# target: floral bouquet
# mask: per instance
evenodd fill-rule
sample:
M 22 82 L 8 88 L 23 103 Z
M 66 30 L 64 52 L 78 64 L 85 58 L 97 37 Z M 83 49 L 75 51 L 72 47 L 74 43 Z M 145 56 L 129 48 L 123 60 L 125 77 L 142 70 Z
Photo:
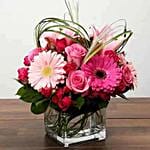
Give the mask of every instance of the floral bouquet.
M 37 46 L 26 55 L 24 59 L 24 67 L 18 69 L 18 81 L 23 85 L 16 94 L 20 96 L 20 99 L 31 104 L 31 111 L 35 114 L 45 113 L 45 123 L 47 134 L 57 136 L 57 139 L 63 143 L 64 143 L 64 137 L 69 144 L 70 143 L 80 142 L 74 139 L 71 141 L 67 141 L 69 139 L 73 137 L 80 137 L 81 141 L 81 135 L 90 135 L 99 133 L 103 129 L 96 122 L 93 117 L 94 113 L 101 122 L 103 118 L 99 119 L 102 115 L 102 112 L 97 112 L 107 107 L 111 97 L 119 96 L 126 99 L 124 94 L 129 90 L 134 88 L 136 81 L 136 73 L 132 63 L 126 60 L 125 53 L 123 49 L 132 34 L 132 31 L 127 29 L 127 24 L 125 20 L 118 20 L 110 25 L 106 25 L 101 29 L 91 26 L 88 31 L 78 22 L 78 3 L 72 3 L 68 0 L 65 1 L 71 19 L 47 18 L 39 22 L 35 29 L 36 42 Z M 83 130 L 87 123 L 91 117 L 93 123 L 85 130 Z M 75 9 L 75 13 L 71 10 L 73 5 Z M 94 131 L 94 127 L 98 129 Z M 86 131 L 90 131 L 87 134 Z

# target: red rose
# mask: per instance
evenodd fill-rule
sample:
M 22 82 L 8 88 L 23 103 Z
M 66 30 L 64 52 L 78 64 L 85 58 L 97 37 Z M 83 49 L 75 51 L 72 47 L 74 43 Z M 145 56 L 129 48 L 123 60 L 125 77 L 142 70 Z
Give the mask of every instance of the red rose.
M 66 94 L 70 92 L 70 90 L 66 85 L 63 89 L 64 94 Z
M 56 96 L 60 99 L 62 99 L 62 98 L 64 94 L 63 88 L 59 88 L 56 92 Z
M 40 91 L 40 93 L 46 97 L 49 97 L 52 93 L 52 89 L 47 87 L 43 88 L 41 88 Z
M 23 67 L 21 68 L 19 68 L 18 71 L 18 78 L 21 82 L 25 82 L 26 83 L 28 79 L 28 69 Z
M 52 101 L 54 104 L 58 104 L 59 100 L 59 97 L 55 95 L 55 96 L 52 97 Z
M 29 66 L 30 66 L 30 62 L 27 55 L 26 57 L 25 55 L 24 60 L 24 65 Z
M 57 52 L 62 53 L 60 52 L 64 51 L 65 47 L 67 46 L 65 38 L 61 38 L 63 39 L 56 39 L 56 43 L 54 44 L 56 44 L 56 48 Z
M 73 62 L 69 62 L 71 63 L 67 63 L 64 67 L 64 69 L 66 72 L 68 74 L 73 71 L 77 69 L 77 65 Z
M 71 98 L 67 96 L 65 97 L 61 100 L 58 102 L 58 104 L 59 108 L 63 111 L 65 111 L 71 106 L 72 102 Z

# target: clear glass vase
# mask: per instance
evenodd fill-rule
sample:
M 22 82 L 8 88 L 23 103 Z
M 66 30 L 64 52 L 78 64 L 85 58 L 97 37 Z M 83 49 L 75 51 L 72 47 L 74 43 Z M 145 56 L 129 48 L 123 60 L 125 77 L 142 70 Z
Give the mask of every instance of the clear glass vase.
M 106 138 L 106 129 L 105 125 L 106 115 L 106 108 L 104 108 L 100 109 L 95 112 L 90 112 L 85 114 L 81 114 L 75 117 L 72 117 L 70 114 L 62 112 L 59 112 L 49 107 L 45 113 L 44 115 L 44 119 L 46 134 L 51 137 L 64 144 L 64 147 L 68 147 L 70 143 L 71 144 L 81 142 L 94 139 L 103 140 Z

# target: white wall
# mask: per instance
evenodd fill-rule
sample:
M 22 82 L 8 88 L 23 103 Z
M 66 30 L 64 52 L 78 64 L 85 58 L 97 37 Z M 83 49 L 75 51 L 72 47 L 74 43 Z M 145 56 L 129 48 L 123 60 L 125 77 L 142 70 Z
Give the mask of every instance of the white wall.
M 19 85 L 13 78 L 17 77 L 17 68 L 22 66 L 23 57 L 26 55 L 29 50 L 35 47 L 34 34 L 34 28 L 37 23 L 42 19 L 46 17 L 62 17 L 66 9 L 63 0 L 4 0 L 0 0 L 0 98 L 14 98 L 17 89 Z M 86 25 L 96 24 L 97 26 L 101 26 L 105 24 L 110 23 L 120 18 L 125 18 L 128 22 L 128 26 L 134 31 L 134 35 L 126 47 L 126 49 L 128 56 L 134 63 L 138 73 L 138 88 L 134 92 L 130 92 L 127 96 L 150 96 L 150 92 L 149 88 L 150 82 L 150 56 L 150 0 L 94 0 L 90 1 L 86 0 L 80 0 L 80 21 Z

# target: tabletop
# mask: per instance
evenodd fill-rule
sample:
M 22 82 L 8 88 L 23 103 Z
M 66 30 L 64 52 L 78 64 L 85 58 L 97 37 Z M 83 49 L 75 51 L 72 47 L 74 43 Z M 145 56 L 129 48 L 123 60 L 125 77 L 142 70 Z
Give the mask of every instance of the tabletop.
M 107 120 L 106 118 L 107 137 L 105 141 L 97 141 L 95 140 L 77 144 L 70 145 L 67 149 L 76 150 L 88 150 L 93 150 L 97 149 L 102 150 L 146 150 L 150 150 L 150 98 L 129 98 L 129 100 L 114 99 L 110 102 L 106 112 Z M 30 105 L 17 99 L 1 99 L 0 102 L 0 150 L 48 150 L 52 149 L 53 150 L 65 149 L 61 144 L 50 138 L 45 135 L 43 119 L 43 115 L 35 115 L 30 112 Z

